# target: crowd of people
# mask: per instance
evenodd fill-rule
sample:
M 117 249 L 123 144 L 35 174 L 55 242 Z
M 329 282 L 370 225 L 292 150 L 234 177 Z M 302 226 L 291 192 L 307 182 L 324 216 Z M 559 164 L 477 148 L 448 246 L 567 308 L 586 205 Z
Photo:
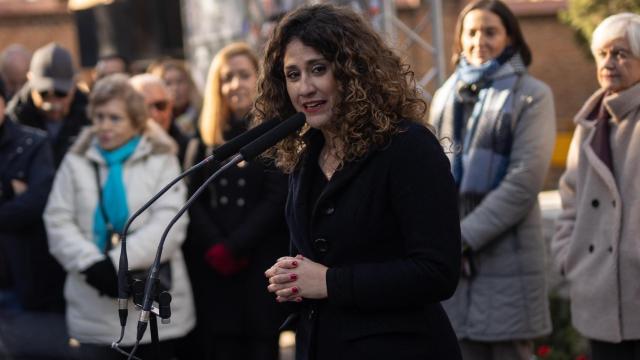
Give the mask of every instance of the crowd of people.
M 79 86 L 70 51 L 52 42 L 33 52 L 14 44 L 0 54 L 0 177 L 0 355 L 16 359 L 118 359 L 125 356 L 111 347 L 120 333 L 117 297 L 121 234 L 130 215 L 179 174 L 255 124 L 303 113 L 307 122 L 257 160 L 241 162 L 210 183 L 168 234 L 161 260 L 162 286 L 172 294 L 171 323 L 159 325 L 159 344 L 154 346 L 148 333 L 135 349 L 141 359 L 278 360 L 280 331 L 296 331 L 296 360 L 363 359 L 530 360 L 534 354 L 534 340 L 552 332 L 546 280 L 545 253 L 538 197 L 549 165 L 555 138 L 554 97 L 550 88 L 527 71 L 537 50 L 529 47 L 516 17 L 501 0 L 475 0 L 458 14 L 453 47 L 454 71 L 428 104 L 418 89 L 412 71 L 361 16 L 349 9 L 330 5 L 303 6 L 284 15 L 275 26 L 261 58 L 247 43 L 234 42 L 221 49 L 212 61 L 203 92 L 199 92 L 184 61 L 172 59 L 155 60 L 143 74 L 130 74 L 127 61 L 116 55 L 102 57 L 96 66 L 90 90 Z M 563 207 L 551 245 L 553 265 L 569 284 L 573 326 L 589 341 L 592 360 L 640 360 L 640 317 L 634 312 L 640 301 L 637 282 L 640 254 L 637 224 L 640 164 L 634 151 L 640 144 L 640 14 L 622 13 L 605 18 L 594 31 L 591 46 L 600 86 L 575 116 L 576 128 L 559 188 Z M 157 245 L 169 221 L 221 163 L 213 160 L 168 191 L 133 223 L 127 234 L 128 271 L 144 275 L 155 258 Z M 136 323 L 130 318 L 118 348 L 126 353 L 135 345 Z M 130 300 L 129 313 L 138 313 Z

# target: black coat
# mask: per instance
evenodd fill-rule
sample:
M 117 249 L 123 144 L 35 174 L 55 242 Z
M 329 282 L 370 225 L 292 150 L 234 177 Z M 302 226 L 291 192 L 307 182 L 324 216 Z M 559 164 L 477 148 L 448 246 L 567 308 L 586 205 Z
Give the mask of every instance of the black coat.
M 69 112 L 63 121 L 63 125 L 56 137 L 49 137 L 50 144 L 52 148 L 55 168 L 57 169 L 67 151 L 75 141 L 82 128 L 91 124 L 86 111 L 88 100 L 87 95 L 79 89 L 76 89 L 70 107 Z M 36 108 L 30 95 L 31 91 L 28 81 L 23 87 L 12 99 L 8 104 L 6 112 L 11 119 L 21 124 L 47 131 L 47 121 L 44 115 Z
M 185 169 L 185 157 L 187 149 L 191 140 L 195 140 L 191 137 L 187 136 L 183 134 L 174 122 L 172 122 L 168 130 L 169 135 L 176 143 L 178 147 L 177 157 L 178 157 L 181 166 Z M 194 165 L 196 163 L 189 163 L 187 167 Z
M 377 359 L 439 359 L 454 360 L 460 358 L 457 341 L 447 317 L 439 303 L 453 294 L 457 284 L 460 266 L 460 234 L 456 192 L 448 161 L 435 137 L 425 128 L 416 124 L 403 124 L 403 131 L 393 137 L 386 146 L 372 150 L 360 160 L 347 163 L 331 179 L 314 204 L 307 201 L 318 157 L 324 141 L 319 131 L 312 130 L 307 139 L 309 146 L 306 154 L 290 178 L 286 215 L 291 235 L 293 255 L 299 254 L 328 266 L 327 278 L 328 300 L 304 300 L 297 312 L 297 334 L 296 351 L 298 360 Z
M 266 290 L 267 281 L 263 272 L 281 256 L 287 252 L 289 240 L 284 215 L 287 185 L 287 176 L 257 159 L 249 163 L 245 163 L 230 169 L 215 180 L 199 198 L 190 211 L 190 225 L 184 251 L 192 280 L 199 319 L 207 321 L 204 328 L 208 334 L 225 335 L 246 335 L 272 337 L 276 335 L 285 315 L 283 309 Z M 212 246 L 222 241 L 236 258 L 247 258 L 249 263 L 246 268 L 231 276 L 221 275 L 204 261 L 206 251 Z M 194 174 L 190 181 L 191 194 L 219 167 L 219 162 Z M 200 146 L 197 163 L 206 156 L 205 146 Z M 228 140 L 242 131 L 224 134 Z
M 42 215 L 52 183 L 55 172 L 50 148 L 45 133 L 39 130 L 14 123 L 6 118 L 0 128 L 0 257 L 7 262 L 0 265 L 0 271 L 9 271 L 10 286 L 17 291 L 21 305 L 27 310 L 54 311 L 62 311 L 64 307 L 62 292 L 64 273 L 61 267 L 49 254 L 46 234 L 42 220 Z M 11 180 L 19 180 L 27 184 L 28 190 L 21 194 L 15 194 L 11 185 Z

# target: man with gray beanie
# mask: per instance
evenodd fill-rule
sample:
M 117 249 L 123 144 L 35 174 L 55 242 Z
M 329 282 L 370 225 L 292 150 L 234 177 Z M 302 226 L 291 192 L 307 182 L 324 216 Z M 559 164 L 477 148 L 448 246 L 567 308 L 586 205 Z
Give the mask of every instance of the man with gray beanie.
M 19 123 L 41 129 L 46 131 L 51 142 L 56 169 L 66 152 L 74 141 L 83 126 L 91 125 L 86 113 L 87 95 L 77 88 L 75 78 L 75 72 L 69 51 L 55 43 L 49 43 L 35 51 L 31 60 L 29 71 L 27 75 L 28 81 L 13 98 L 8 105 L 7 114 L 11 119 Z

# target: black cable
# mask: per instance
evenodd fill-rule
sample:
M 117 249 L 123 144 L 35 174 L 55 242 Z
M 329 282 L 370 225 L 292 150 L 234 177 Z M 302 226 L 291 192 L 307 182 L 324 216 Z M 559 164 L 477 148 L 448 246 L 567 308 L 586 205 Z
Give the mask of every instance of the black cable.
M 115 350 L 121 354 L 127 356 L 128 358 L 133 355 L 130 355 L 132 354 L 128 352 L 123 349 L 120 348 L 119 345 L 114 342 L 113 344 L 112 342 L 111 348 Z M 130 359 L 135 360 L 142 360 L 141 358 L 134 356 Z
M 156 283 L 158 282 L 158 271 L 164 245 L 167 236 L 172 227 L 213 180 L 223 172 L 243 160 L 242 155 L 236 155 L 222 166 L 213 174 L 200 186 L 171 220 L 165 229 L 160 241 L 157 252 L 146 282 L 142 311 L 138 322 L 137 335 L 138 343 L 142 338 L 146 330 L 152 303 L 153 301 L 152 297 L 155 290 Z

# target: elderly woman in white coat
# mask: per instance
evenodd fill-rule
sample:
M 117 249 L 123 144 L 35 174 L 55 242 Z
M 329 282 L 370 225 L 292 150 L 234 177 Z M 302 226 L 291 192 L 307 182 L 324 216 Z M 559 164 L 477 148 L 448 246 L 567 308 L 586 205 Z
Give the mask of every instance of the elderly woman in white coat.
M 544 244 L 541 229 L 541 218 L 537 197 L 542 186 L 550 160 L 555 137 L 555 114 L 552 94 L 548 86 L 526 73 L 532 57 L 515 17 L 503 2 L 492 0 L 473 1 L 463 9 L 458 19 L 454 49 L 454 61 L 457 65 L 456 71 L 436 93 L 430 108 L 430 119 L 448 152 L 458 189 L 463 247 L 463 276 L 454 297 L 444 304 L 459 339 L 464 360 L 531 359 L 533 347 L 532 339 L 549 333 L 551 329 L 545 278 Z
M 152 121 L 147 121 L 144 99 L 135 92 L 124 75 L 112 75 L 99 81 L 91 93 L 88 111 L 94 125 L 84 131 L 64 159 L 56 176 L 44 216 L 51 253 L 67 271 L 64 293 L 67 305 L 66 317 L 70 335 L 80 342 L 80 357 L 84 359 L 118 359 L 122 356 L 110 348 L 110 344 L 118 338 L 120 331 L 116 299 L 117 295 L 116 268 L 120 254 L 120 245 L 112 243 L 108 235 L 109 224 L 117 231 L 121 231 L 129 215 L 136 210 L 180 172 L 176 154 L 176 145 L 167 134 Z M 184 239 L 188 220 L 184 216 L 173 228 L 166 241 L 162 260 L 170 264 L 171 272 L 172 318 L 171 324 L 158 326 L 162 358 L 170 359 L 177 342 L 193 328 L 195 319 L 192 294 L 180 246 Z M 129 267 L 133 270 L 144 270 L 150 267 L 164 228 L 185 200 L 186 190 L 184 184 L 179 184 L 155 203 L 132 224 L 127 240 Z M 122 345 L 131 346 L 135 341 L 135 321 L 130 319 Z M 148 331 L 136 354 L 142 357 L 152 352 Z M 129 314 L 137 313 L 130 305 Z
M 569 282 L 572 320 L 574 327 L 590 340 L 593 360 L 614 359 L 619 360 L 640 359 L 640 210 L 640 14 L 622 13 L 606 18 L 595 30 L 592 37 L 591 49 L 597 65 L 597 77 L 601 88 L 592 95 L 575 117 L 576 126 L 569 152 L 566 171 L 561 178 L 559 187 L 563 208 L 552 243 L 552 251 L 556 265 Z

